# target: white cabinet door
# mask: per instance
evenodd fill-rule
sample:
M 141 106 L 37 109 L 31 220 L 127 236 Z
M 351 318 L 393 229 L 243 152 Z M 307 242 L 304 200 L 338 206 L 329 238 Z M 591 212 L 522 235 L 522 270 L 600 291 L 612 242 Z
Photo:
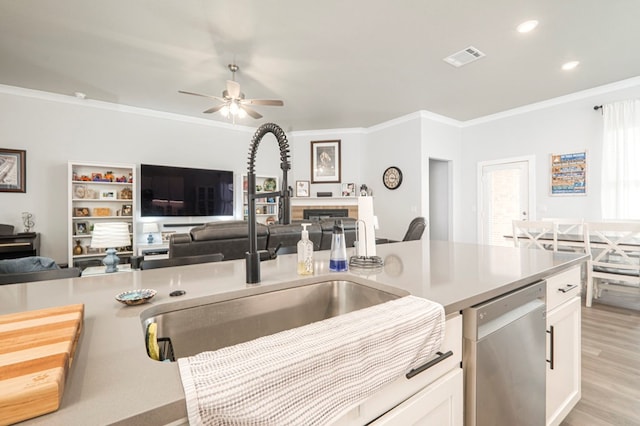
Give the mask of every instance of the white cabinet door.
M 389 426 L 396 425 L 414 425 L 463 426 L 463 374 L 462 369 L 458 368 L 448 373 L 426 388 L 419 392 L 378 419 L 370 424 L 377 426 L 385 425 Z
M 559 306 L 548 313 L 547 322 L 548 339 L 547 354 L 548 358 L 546 380 L 546 415 L 547 425 L 559 425 L 579 400 L 581 395 L 581 302 L 579 297 L 574 297 L 569 301 Z

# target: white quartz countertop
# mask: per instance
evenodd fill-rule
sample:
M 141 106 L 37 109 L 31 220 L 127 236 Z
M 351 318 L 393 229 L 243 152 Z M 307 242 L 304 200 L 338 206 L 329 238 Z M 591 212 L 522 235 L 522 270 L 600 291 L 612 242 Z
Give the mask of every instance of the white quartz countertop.
M 245 262 L 241 260 L 40 282 L 0 286 L 0 314 L 80 303 L 85 305 L 84 327 L 68 377 L 60 409 L 53 413 L 29 420 L 25 424 L 67 425 L 117 424 L 153 425 L 164 424 L 186 417 L 183 391 L 177 364 L 152 361 L 146 354 L 141 316 L 144 312 L 157 311 L 165 304 L 172 303 L 182 307 L 221 300 L 245 293 L 255 293 L 330 279 L 346 279 L 381 288 L 391 286 L 442 304 L 447 313 L 458 311 L 543 278 L 585 261 L 587 256 L 525 249 L 432 241 L 411 241 L 377 246 L 377 254 L 385 260 L 384 268 L 378 272 L 352 270 L 346 273 L 333 273 L 328 270 L 329 251 L 314 252 L 315 275 L 303 278 L 296 275 L 296 255 L 284 255 L 261 264 L 262 283 L 258 286 L 245 284 Z M 125 306 L 114 299 L 119 292 L 141 288 L 157 289 L 157 294 L 147 305 Z M 169 293 L 177 288 L 187 292 L 184 296 L 170 298 Z

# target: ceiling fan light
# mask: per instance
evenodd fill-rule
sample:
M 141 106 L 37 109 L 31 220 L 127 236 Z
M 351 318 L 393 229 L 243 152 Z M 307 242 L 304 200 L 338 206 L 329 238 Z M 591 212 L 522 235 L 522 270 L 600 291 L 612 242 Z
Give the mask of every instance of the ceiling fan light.
M 232 102 L 229 106 L 229 108 L 228 109 L 230 114 L 235 116 L 238 115 L 240 109 L 237 103 L 236 102 Z
M 225 118 L 229 116 L 230 110 L 229 106 L 225 105 L 220 110 L 220 112 Z
M 242 108 L 240 107 L 237 114 L 240 119 L 245 118 L 247 116 L 247 112 Z

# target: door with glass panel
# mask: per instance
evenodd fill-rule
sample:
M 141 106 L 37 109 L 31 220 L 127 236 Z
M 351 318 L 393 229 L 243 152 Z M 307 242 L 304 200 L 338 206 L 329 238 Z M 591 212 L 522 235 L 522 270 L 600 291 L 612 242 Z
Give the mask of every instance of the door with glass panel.
M 512 220 L 529 220 L 532 201 L 531 196 L 533 192 L 530 186 L 533 181 L 533 158 L 510 159 L 479 163 L 478 170 L 479 174 L 478 227 L 478 241 L 482 244 L 509 246 L 514 243 L 503 236 L 512 234 Z

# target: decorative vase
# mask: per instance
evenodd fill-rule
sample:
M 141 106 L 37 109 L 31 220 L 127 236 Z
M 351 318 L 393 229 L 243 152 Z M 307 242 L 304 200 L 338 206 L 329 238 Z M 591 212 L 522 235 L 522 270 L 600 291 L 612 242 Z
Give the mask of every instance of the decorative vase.
M 79 255 L 83 254 L 83 247 L 79 244 L 81 244 L 81 241 L 77 239 L 76 244 L 73 249 L 73 254 L 75 255 Z

